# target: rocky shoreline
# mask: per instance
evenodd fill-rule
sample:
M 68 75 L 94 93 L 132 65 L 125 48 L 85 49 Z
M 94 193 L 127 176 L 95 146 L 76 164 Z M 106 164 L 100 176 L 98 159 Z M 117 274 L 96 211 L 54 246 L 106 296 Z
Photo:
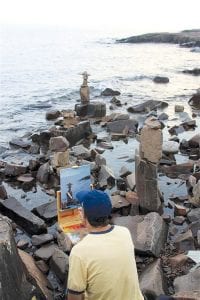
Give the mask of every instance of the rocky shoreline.
M 140 275 L 140 285 L 148 299 L 154 299 L 161 294 L 176 295 L 177 299 L 200 299 L 200 268 L 194 268 L 197 264 L 187 256 L 188 250 L 200 251 L 200 134 L 196 130 L 200 114 L 200 96 L 199 91 L 188 100 L 193 112 L 191 118 L 184 110 L 184 106 L 175 104 L 174 111 L 178 118 L 174 127 L 168 124 L 168 116 L 164 111 L 168 104 L 161 101 L 149 101 L 129 107 L 119 101 L 120 92 L 109 89 L 102 91 L 105 102 L 91 101 L 89 102 L 87 84 L 82 86 L 82 101 L 71 110 L 55 111 L 47 111 L 46 118 L 51 124 L 50 129 L 10 140 L 10 149 L 2 152 L 0 162 L 0 274 L 1 282 L 0 293 L 3 299 L 7 299 L 5 295 L 13 296 L 12 291 L 16 288 L 19 292 L 18 299 L 26 300 L 28 295 L 37 295 L 38 299 L 58 299 L 63 292 L 68 269 L 68 256 L 73 245 L 56 226 L 57 217 L 56 192 L 60 189 L 59 174 L 60 169 L 67 166 L 90 164 L 92 181 L 95 186 L 110 193 L 113 207 L 111 223 L 128 227 L 131 233 L 135 246 L 137 267 Z M 126 160 L 128 155 L 130 168 L 122 164 L 117 176 L 104 156 L 122 141 L 127 153 L 120 153 Z M 138 139 L 139 151 L 130 159 L 130 150 L 129 141 Z M 113 112 L 106 116 L 106 103 L 109 99 Z M 180 140 L 179 135 L 183 132 L 189 132 L 189 139 Z M 159 84 L 166 84 L 170 81 L 164 77 L 154 81 Z M 162 137 L 166 129 L 170 135 L 169 140 L 164 142 Z M 127 112 L 115 113 L 115 108 L 124 106 Z M 184 163 L 179 163 L 176 158 L 177 152 L 184 157 Z M 12 280 L 12 270 L 18 280 Z M 6 284 L 9 277 L 10 286 Z M 135 160 L 135 169 L 132 167 Z
M 193 30 L 186 30 L 176 33 L 160 32 L 162 33 L 150 33 L 134 36 L 129 37 L 118 40 L 116 41 L 119 43 L 164 43 L 179 44 L 180 46 L 187 47 L 200 47 L 200 29 L 195 29 Z

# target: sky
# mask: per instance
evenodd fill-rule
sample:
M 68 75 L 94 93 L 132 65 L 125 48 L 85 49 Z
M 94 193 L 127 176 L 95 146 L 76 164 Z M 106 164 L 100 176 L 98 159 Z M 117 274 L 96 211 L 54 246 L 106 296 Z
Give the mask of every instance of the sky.
M 177 31 L 185 29 L 200 28 L 200 21 L 199 17 L 200 7 L 200 0 L 169 0 L 165 1 L 161 0 L 0 0 L 0 24 L 26 24 L 66 26 L 71 28 L 94 29 L 106 29 L 110 30 L 117 29 L 129 29 L 135 32 L 170 31 Z

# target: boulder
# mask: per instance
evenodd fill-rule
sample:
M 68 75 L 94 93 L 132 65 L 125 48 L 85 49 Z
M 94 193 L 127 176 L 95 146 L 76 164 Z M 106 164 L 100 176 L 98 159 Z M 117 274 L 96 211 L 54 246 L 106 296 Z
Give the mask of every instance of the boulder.
M 132 173 L 126 177 L 126 181 L 127 187 L 131 190 L 133 190 L 136 184 L 135 173 Z
M 119 195 L 115 195 L 113 196 L 110 197 L 111 201 L 113 210 L 114 209 L 121 209 L 119 208 L 130 206 L 130 203 L 123 197 Z
M 190 138 L 188 142 L 189 146 L 189 147 L 194 148 L 199 148 L 200 146 L 200 134 L 197 134 L 195 135 L 191 138 Z
M 84 158 L 82 159 L 87 159 L 91 157 L 90 151 L 82 145 L 78 145 L 76 146 L 75 146 L 72 148 L 73 154 L 75 157 Z
M 113 90 L 110 88 L 106 88 L 105 90 L 101 92 L 101 96 L 119 96 L 120 94 L 120 92 L 115 90 Z
M 139 279 L 140 286 L 141 292 L 142 290 L 143 295 L 147 297 L 147 299 L 154 299 L 162 294 L 163 296 L 165 293 L 165 288 L 166 290 L 164 274 L 162 268 L 160 259 L 156 259 L 153 263 L 150 263 L 142 272 Z
M 27 149 L 31 146 L 31 145 L 30 141 L 27 141 L 20 138 L 16 138 L 12 139 L 9 143 L 9 144 L 18 148 Z
M 77 116 L 84 117 L 97 118 L 101 118 L 105 116 L 106 114 L 106 104 L 101 102 L 94 101 L 87 104 L 76 104 L 75 106 L 75 110 L 77 114 Z
M 136 155 L 135 174 L 136 172 L 136 182 L 137 196 L 138 194 L 140 208 L 145 212 L 154 211 L 159 211 L 161 207 L 161 203 L 159 194 L 157 178 L 157 168 L 156 164 L 151 163 L 146 161 L 147 160 L 140 159 L 138 155 Z
M 170 264 L 172 268 L 176 268 L 179 267 L 179 268 L 185 265 L 188 260 L 188 256 L 184 254 L 181 253 L 169 258 L 169 264 Z
M 184 251 L 195 250 L 194 241 L 193 234 L 192 236 L 192 232 L 193 231 L 189 230 L 188 231 L 179 235 L 175 240 L 175 244 L 178 249 L 182 251 Z
M 48 265 L 42 260 L 38 260 L 40 261 L 35 261 L 35 263 L 38 268 L 43 274 L 47 274 L 49 271 L 49 269 Z
M 189 174 L 193 173 L 193 170 L 194 162 L 190 162 L 180 164 L 169 166 L 164 166 L 162 167 L 162 171 L 169 177 L 177 177 L 181 174 Z
M 32 242 L 33 246 L 40 246 L 49 242 L 53 241 L 54 238 L 52 234 L 50 234 L 46 233 L 48 234 L 34 235 L 32 237 Z
M 192 209 L 187 215 L 188 220 L 191 222 L 199 221 L 200 219 L 200 208 L 194 208 L 196 209 Z
M 53 155 L 51 159 L 51 164 L 53 168 L 63 167 L 67 167 L 65 166 L 69 165 L 69 150 L 68 150 L 64 152 L 57 152 L 53 153 Z
M 51 172 L 49 162 L 46 163 L 40 166 L 40 168 L 38 170 L 37 175 L 37 179 L 40 183 L 45 184 L 47 184 L 49 180 L 50 172 Z
M 26 173 L 27 169 L 28 168 L 22 165 L 13 164 L 7 163 L 5 167 L 4 175 L 5 174 L 7 176 L 18 176 Z
M 147 101 L 141 104 L 136 105 L 132 106 L 127 109 L 129 111 L 127 112 L 136 113 L 141 113 L 148 112 L 154 110 L 158 108 L 160 108 L 162 109 L 167 107 L 169 105 L 165 102 L 154 100 L 147 100 Z
M 41 259 L 45 261 L 47 261 L 51 258 L 54 253 L 55 250 L 59 248 L 58 247 L 56 244 L 52 243 L 53 244 L 49 244 L 42 246 L 42 247 L 35 251 L 34 255 L 37 259 Z
M 129 132 L 136 132 L 137 130 L 138 122 L 136 120 L 132 119 L 127 119 L 125 120 L 118 120 L 107 123 L 107 130 L 112 133 L 124 133 L 124 131 Z
M 154 76 L 153 82 L 158 83 L 169 83 L 169 78 L 168 77 L 156 76 L 155 78 Z
M 1 212 L 13 220 L 27 232 L 31 234 L 38 234 L 46 232 L 46 225 L 44 221 L 32 213 L 27 209 L 20 204 L 14 197 L 9 197 L 8 199 L 1 201 L 0 202 L 0 208 Z
M 194 236 L 196 239 L 197 235 L 199 229 L 200 231 L 200 220 L 197 221 L 193 222 L 187 227 L 192 231 L 193 238 Z
M 7 192 L 4 185 L 2 184 L 0 184 L 0 199 L 4 199 L 3 200 L 7 198 L 8 197 Z
M 200 284 L 199 286 L 200 280 L 200 268 L 198 268 L 194 270 L 189 272 L 188 274 L 175 278 L 174 283 L 174 288 L 176 293 L 181 292 L 187 291 L 188 292 L 200 291 Z
M 50 260 L 50 267 L 51 269 L 61 281 L 62 282 L 66 282 L 67 277 L 69 268 L 69 260 L 68 255 L 67 255 L 62 251 L 59 249 L 55 249 L 55 250 Z
M 100 187 L 110 186 L 110 187 L 114 186 L 115 182 L 115 177 L 113 171 L 108 167 L 104 165 L 102 165 L 100 170 L 99 173 L 98 180 Z
M 16 246 L 12 231 L 12 227 L 6 218 L 0 217 L 0 284 L 0 299 L 4 300 L 15 299 L 25 300 L 29 299 L 35 295 L 40 294 L 34 286 L 27 281 L 26 276 L 21 259 L 20 258 Z
M 34 213 L 38 215 L 43 219 L 47 221 L 51 221 L 56 219 L 57 217 L 57 204 L 56 200 L 49 202 L 41 205 L 37 207 L 32 210 Z
M 160 253 L 164 246 L 167 236 L 167 226 L 160 215 L 157 213 L 153 212 L 148 214 L 145 216 L 137 216 L 117 217 L 113 218 L 113 223 L 117 225 L 125 226 L 130 230 L 133 241 L 135 247 L 136 253 L 144 255 L 148 255 L 152 256 L 159 257 Z
M 47 111 L 46 114 L 46 119 L 49 120 L 54 120 L 58 118 L 58 116 L 59 118 L 61 114 L 60 111 L 56 110 L 58 111 L 54 110 L 50 110 L 52 111 Z
M 50 283 L 44 275 L 39 269 L 36 265 L 34 259 L 27 253 L 21 250 L 18 250 L 19 254 L 27 273 L 27 276 L 31 282 L 35 285 L 40 292 L 41 294 L 42 299 L 53 300 L 53 293 L 49 290 L 50 284 Z
M 51 137 L 49 143 L 49 149 L 54 152 L 62 152 L 66 151 L 69 147 L 69 143 L 66 138 L 62 136 L 57 136 L 59 137 Z
M 178 153 L 179 149 L 179 143 L 178 143 L 174 141 L 165 141 L 164 143 L 163 141 L 162 150 L 165 154 L 174 154 Z
M 190 105 L 195 109 L 200 109 L 200 93 L 196 93 L 196 94 L 192 96 L 188 103 L 190 104 L 188 105 Z

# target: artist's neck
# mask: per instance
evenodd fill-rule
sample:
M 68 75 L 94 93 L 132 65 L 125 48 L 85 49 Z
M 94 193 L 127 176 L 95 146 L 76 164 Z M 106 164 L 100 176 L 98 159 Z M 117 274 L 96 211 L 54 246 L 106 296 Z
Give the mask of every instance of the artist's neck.
M 90 225 L 86 227 L 88 227 L 88 231 L 91 233 L 92 232 L 102 232 L 110 229 L 111 227 L 111 226 L 109 223 L 108 225 L 101 227 L 94 227 Z

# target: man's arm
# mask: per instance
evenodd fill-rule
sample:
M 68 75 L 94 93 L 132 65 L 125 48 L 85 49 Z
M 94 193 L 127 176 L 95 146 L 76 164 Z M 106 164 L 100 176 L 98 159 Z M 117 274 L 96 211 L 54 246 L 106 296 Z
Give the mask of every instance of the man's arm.
M 84 293 L 78 294 L 73 294 L 69 292 L 68 291 L 67 300 L 84 300 L 85 296 L 84 298 Z

